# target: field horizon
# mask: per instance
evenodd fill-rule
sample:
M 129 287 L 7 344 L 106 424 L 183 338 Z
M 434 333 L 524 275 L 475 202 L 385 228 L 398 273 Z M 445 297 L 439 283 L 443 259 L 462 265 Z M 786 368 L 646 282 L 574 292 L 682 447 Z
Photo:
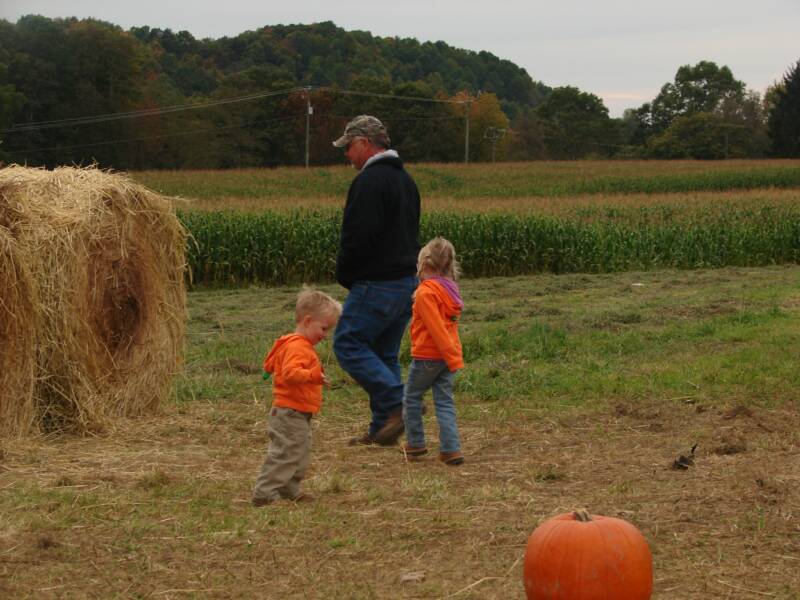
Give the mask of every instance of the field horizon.
M 763 188 L 800 188 L 800 159 L 732 159 L 722 161 L 680 160 L 609 160 L 541 161 L 489 163 L 419 163 L 406 166 L 417 182 L 423 199 L 515 198 L 546 197 L 560 198 L 585 195 L 740 190 Z M 129 173 L 135 180 L 165 195 L 198 201 L 222 210 L 227 199 L 257 199 L 269 202 L 284 200 L 287 207 L 298 200 L 321 199 L 343 203 L 348 186 L 357 173 L 350 165 L 343 166 L 258 168 L 220 170 L 142 171 Z

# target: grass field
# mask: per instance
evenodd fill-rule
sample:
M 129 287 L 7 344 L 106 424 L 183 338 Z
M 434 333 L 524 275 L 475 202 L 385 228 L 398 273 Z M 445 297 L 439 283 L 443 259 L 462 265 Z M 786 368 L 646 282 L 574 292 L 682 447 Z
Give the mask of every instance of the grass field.
M 800 161 L 570 162 L 484 165 L 410 165 L 423 196 L 423 238 L 443 233 L 455 239 L 470 276 L 461 282 L 466 304 L 461 330 L 467 366 L 457 378 L 456 398 L 467 463 L 457 469 L 427 459 L 408 463 L 398 449 L 349 447 L 347 440 L 365 429 L 369 411 L 364 393 L 336 364 L 328 341 L 319 350 L 333 383 L 314 427 L 312 462 L 306 488 L 317 500 L 255 509 L 249 505 L 250 489 L 263 458 L 270 389 L 261 379 L 260 360 L 275 337 L 292 329 L 296 281 L 313 281 L 341 300 L 345 291 L 330 282 L 342 202 L 354 172 L 349 168 L 135 173 L 135 179 L 172 196 L 195 237 L 190 252 L 195 286 L 190 295 L 186 364 L 160 414 L 120 423 L 90 438 L 58 437 L 0 441 L 0 598 L 223 599 L 522 599 L 522 557 L 529 534 L 544 519 L 577 508 L 626 519 L 641 529 L 653 550 L 656 600 L 800 599 L 800 273 Z M 673 461 L 697 444 L 693 466 L 675 471 Z M 436 451 L 436 425 L 430 409 L 426 421 L 429 445 Z M 289 286 L 250 286 L 251 282 L 294 282 Z M 400 358 L 407 367 L 410 352 L 405 339 Z M 480 278 L 522 272 L 525 276 Z
M 800 328 L 800 266 L 560 275 L 465 280 L 462 336 L 468 365 L 458 378 L 457 401 L 467 463 L 456 469 L 429 460 L 407 463 L 397 449 L 349 448 L 347 438 L 363 431 L 369 414 L 363 393 L 336 365 L 327 341 L 319 351 L 335 383 L 315 424 L 313 458 L 306 488 L 318 498 L 314 503 L 253 509 L 247 500 L 265 448 L 265 420 L 270 394 L 258 368 L 265 349 L 276 336 L 291 329 L 295 287 L 192 291 L 186 368 L 161 416 L 119 423 L 117 429 L 86 439 L 62 438 L 5 442 L 0 453 L 0 598 L 208 598 L 333 599 L 448 598 L 485 600 L 523 598 L 522 561 L 527 536 L 542 519 L 579 507 L 628 520 L 641 529 L 654 551 L 655 599 L 797 599 L 800 595 L 800 408 L 798 404 Z M 695 464 L 683 472 L 669 467 L 696 443 Z M 435 449 L 435 421 L 429 414 L 425 424 Z M 342 299 L 343 289 L 324 285 L 324 289 Z

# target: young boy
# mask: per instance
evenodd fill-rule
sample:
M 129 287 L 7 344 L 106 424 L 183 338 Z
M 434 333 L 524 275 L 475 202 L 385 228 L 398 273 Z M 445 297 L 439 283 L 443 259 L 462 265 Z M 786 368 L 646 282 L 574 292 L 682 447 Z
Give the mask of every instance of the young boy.
M 294 333 L 282 336 L 276 341 L 264 360 L 264 371 L 273 375 L 273 399 L 268 428 L 269 445 L 266 457 L 254 487 L 252 501 L 253 506 L 264 506 L 282 498 L 297 502 L 312 500 L 310 496 L 301 492 L 300 485 L 310 460 L 311 435 L 310 420 L 320 410 L 322 399 L 322 386 L 330 383 L 313 347 L 326 338 L 335 327 L 342 309 L 341 304 L 322 292 L 306 288 L 299 294 L 296 305 L 296 328 Z

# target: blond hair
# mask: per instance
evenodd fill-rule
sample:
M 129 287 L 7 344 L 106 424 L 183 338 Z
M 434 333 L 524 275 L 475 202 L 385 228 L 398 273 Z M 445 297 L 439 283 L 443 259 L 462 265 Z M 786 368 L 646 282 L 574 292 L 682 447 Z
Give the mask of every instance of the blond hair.
M 298 295 L 296 306 L 296 322 L 300 322 L 305 316 L 322 317 L 330 315 L 340 316 L 342 311 L 342 305 L 336 300 L 330 296 L 318 290 L 306 286 L 305 285 Z
M 442 276 L 453 280 L 457 280 L 461 273 L 460 265 L 457 259 L 454 247 L 452 243 L 446 239 L 441 237 L 436 237 L 428 242 L 419 252 L 417 264 L 419 276 L 426 267 Z

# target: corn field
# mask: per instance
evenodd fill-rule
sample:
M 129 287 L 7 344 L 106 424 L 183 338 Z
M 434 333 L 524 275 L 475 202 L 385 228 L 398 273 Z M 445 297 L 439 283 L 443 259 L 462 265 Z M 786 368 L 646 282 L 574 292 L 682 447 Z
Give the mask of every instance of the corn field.
M 737 208 L 712 213 L 704 218 L 684 218 L 665 210 L 606 209 L 606 218 L 557 217 L 528 214 L 434 212 L 422 215 L 421 242 L 438 235 L 451 239 L 460 255 L 466 277 L 523 275 L 541 272 L 604 272 L 666 268 L 690 269 L 729 266 L 757 266 L 799 261 L 800 257 L 800 209 L 763 207 L 755 209 Z M 189 257 L 194 285 L 225 286 L 333 281 L 341 215 L 340 210 L 299 210 L 261 213 L 180 211 L 179 216 L 192 235 Z
M 423 164 L 407 166 L 419 185 L 422 201 L 421 244 L 436 235 L 451 239 L 460 255 L 466 277 L 522 275 L 543 272 L 604 272 L 666 268 L 690 269 L 729 266 L 758 266 L 800 261 L 800 160 L 729 161 L 571 161 L 467 165 Z M 134 178 L 162 193 L 176 196 L 179 216 L 191 234 L 189 258 L 194 286 L 231 286 L 333 281 L 342 207 L 354 170 L 345 166 L 310 169 L 291 168 L 224 171 L 140 172 Z

